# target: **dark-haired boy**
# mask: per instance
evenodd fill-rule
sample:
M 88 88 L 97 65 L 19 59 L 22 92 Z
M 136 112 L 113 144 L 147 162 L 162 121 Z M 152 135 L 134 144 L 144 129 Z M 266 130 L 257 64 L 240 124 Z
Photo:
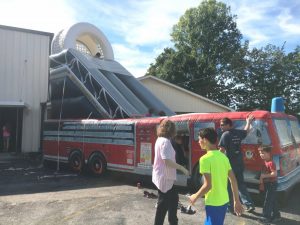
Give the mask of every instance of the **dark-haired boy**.
M 208 151 L 205 155 L 200 158 L 200 172 L 204 178 L 204 182 L 202 186 L 197 193 L 190 196 L 190 201 L 193 205 L 197 200 L 197 199 L 205 195 L 205 204 L 206 216 L 205 225 L 223 225 L 228 205 L 229 199 L 227 188 L 229 178 L 233 192 L 234 204 L 234 210 L 237 215 L 241 215 L 243 211 L 242 205 L 239 199 L 237 183 L 235 177 L 234 173 L 232 171 L 228 158 L 221 152 L 217 148 L 217 134 L 213 128 L 205 128 L 199 132 L 199 143 L 202 149 Z
M 261 172 L 260 179 L 260 183 L 264 185 L 265 195 L 265 197 L 263 209 L 263 217 L 264 217 L 261 221 L 265 223 L 269 223 L 277 221 L 281 219 L 281 215 L 280 214 L 276 197 L 277 181 L 277 174 L 276 165 L 272 159 L 271 156 L 271 147 L 267 146 L 260 146 L 258 150 L 259 150 L 260 157 L 264 160 L 264 166 Z

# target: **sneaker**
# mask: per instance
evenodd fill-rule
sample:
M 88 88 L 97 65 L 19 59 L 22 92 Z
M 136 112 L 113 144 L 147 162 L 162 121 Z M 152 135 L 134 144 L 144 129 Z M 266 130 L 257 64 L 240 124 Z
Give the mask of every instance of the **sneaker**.
M 252 205 L 246 205 L 245 211 L 248 212 L 253 212 L 255 209 L 256 208 Z
M 260 222 L 266 225 L 269 224 L 273 223 L 271 222 L 273 221 L 269 218 L 263 218 L 258 220 L 260 221 Z
M 272 218 L 272 222 L 276 222 L 281 221 L 282 217 L 279 215 L 277 216 Z

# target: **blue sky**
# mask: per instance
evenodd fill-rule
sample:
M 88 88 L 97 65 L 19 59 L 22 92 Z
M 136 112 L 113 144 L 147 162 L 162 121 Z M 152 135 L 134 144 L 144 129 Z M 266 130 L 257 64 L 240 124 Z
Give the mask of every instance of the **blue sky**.
M 119 62 L 136 77 L 143 76 L 149 66 L 162 51 L 166 46 L 171 46 L 170 37 L 172 26 L 178 22 L 179 18 L 189 8 L 198 6 L 201 1 L 191 0 L 95 0 L 0 0 L 0 24 L 5 25 L 55 33 L 77 22 L 88 22 L 98 27 L 105 34 L 112 45 L 114 51 L 115 59 Z M 223 0 L 227 5 L 231 7 L 231 12 L 237 16 L 237 24 L 245 39 L 250 40 L 250 47 L 262 47 L 269 43 L 276 45 L 281 47 L 285 41 L 286 52 L 293 51 L 297 45 L 300 45 L 300 0 Z

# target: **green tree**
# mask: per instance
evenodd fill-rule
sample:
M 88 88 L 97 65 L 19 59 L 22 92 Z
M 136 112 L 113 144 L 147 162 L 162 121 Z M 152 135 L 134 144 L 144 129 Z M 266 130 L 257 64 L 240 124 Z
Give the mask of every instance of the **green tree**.
M 295 50 L 287 55 L 286 57 L 289 67 L 289 77 L 286 79 L 290 79 L 286 88 L 290 93 L 289 95 L 286 95 L 287 103 L 287 112 L 295 115 L 299 117 L 297 118 L 300 119 L 300 46 L 297 46 Z
M 233 91 L 237 99 L 237 108 L 240 110 L 251 110 L 255 109 L 270 110 L 271 106 L 271 101 L 273 97 L 284 97 L 287 102 L 287 112 L 295 115 L 299 111 L 300 87 L 300 49 L 299 47 L 293 52 L 286 55 L 284 51 L 284 46 L 280 48 L 273 45 L 267 45 L 266 47 L 259 49 L 255 48 L 248 52 L 244 62 L 245 62 L 242 72 L 238 74 L 239 82 L 238 80 L 239 85 L 236 85 Z
M 243 57 L 246 53 L 248 47 L 247 42 L 242 46 L 241 42 L 242 36 L 236 25 L 236 17 L 230 13 L 230 8 L 223 3 L 212 0 L 208 0 L 203 2 L 196 8 L 192 8 L 186 11 L 177 24 L 173 28 L 171 35 L 174 44 L 174 48 L 166 48 L 162 54 L 157 57 L 155 63 L 150 65 L 146 75 L 153 75 L 168 81 L 225 105 L 231 105 L 232 92 L 231 90 L 234 86 L 236 68 L 241 67 Z
M 230 8 L 223 3 L 212 0 L 205 0 L 196 8 L 192 8 L 186 11 L 179 21 L 173 28 L 171 35 L 173 44 L 173 48 L 166 48 L 156 59 L 155 63 L 150 65 L 146 75 L 153 75 L 223 104 L 239 110 L 250 110 L 257 109 L 270 110 L 272 98 L 281 96 L 287 99 L 287 113 L 297 115 L 300 111 L 300 45 L 291 53 L 285 54 L 284 44 L 281 48 L 270 44 L 260 49 L 255 48 L 249 51 L 248 41 L 242 42 L 242 35 L 235 24 L 236 17 L 230 13 Z

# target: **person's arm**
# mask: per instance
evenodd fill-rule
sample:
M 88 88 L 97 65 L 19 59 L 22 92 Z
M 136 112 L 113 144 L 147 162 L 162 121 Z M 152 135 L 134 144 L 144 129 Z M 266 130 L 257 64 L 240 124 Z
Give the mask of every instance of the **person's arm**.
M 233 193 L 234 207 L 234 211 L 239 217 L 243 212 L 243 208 L 239 198 L 238 188 L 236 179 L 234 174 L 232 170 L 230 170 L 228 174 L 231 185 L 232 193 Z
M 167 167 L 175 168 L 176 169 L 181 171 L 186 175 L 188 176 L 189 175 L 189 171 L 185 168 L 179 164 L 176 164 L 178 163 L 171 161 L 173 160 L 167 159 L 163 159 L 164 162 Z
M 271 173 L 265 174 L 262 173 L 260 176 L 260 183 L 263 183 L 263 179 L 268 178 L 272 178 L 277 177 L 277 173 L 276 166 L 272 166 L 271 169 L 270 167 Z
M 246 118 L 246 124 L 244 128 L 245 131 L 246 129 L 247 133 L 250 131 L 250 127 L 253 120 L 255 119 L 253 115 L 251 114 L 249 114 Z
M 203 175 L 204 181 L 203 185 L 201 187 L 198 191 L 199 192 L 197 192 L 189 197 L 190 199 L 191 204 L 194 204 L 197 200 L 199 198 L 206 194 L 211 188 L 212 187 L 211 182 L 211 175 L 207 173 L 204 173 Z
M 221 137 L 218 145 L 219 149 L 219 151 L 224 152 L 222 153 L 226 153 L 227 150 L 229 145 L 229 136 L 228 132 L 224 132 Z

